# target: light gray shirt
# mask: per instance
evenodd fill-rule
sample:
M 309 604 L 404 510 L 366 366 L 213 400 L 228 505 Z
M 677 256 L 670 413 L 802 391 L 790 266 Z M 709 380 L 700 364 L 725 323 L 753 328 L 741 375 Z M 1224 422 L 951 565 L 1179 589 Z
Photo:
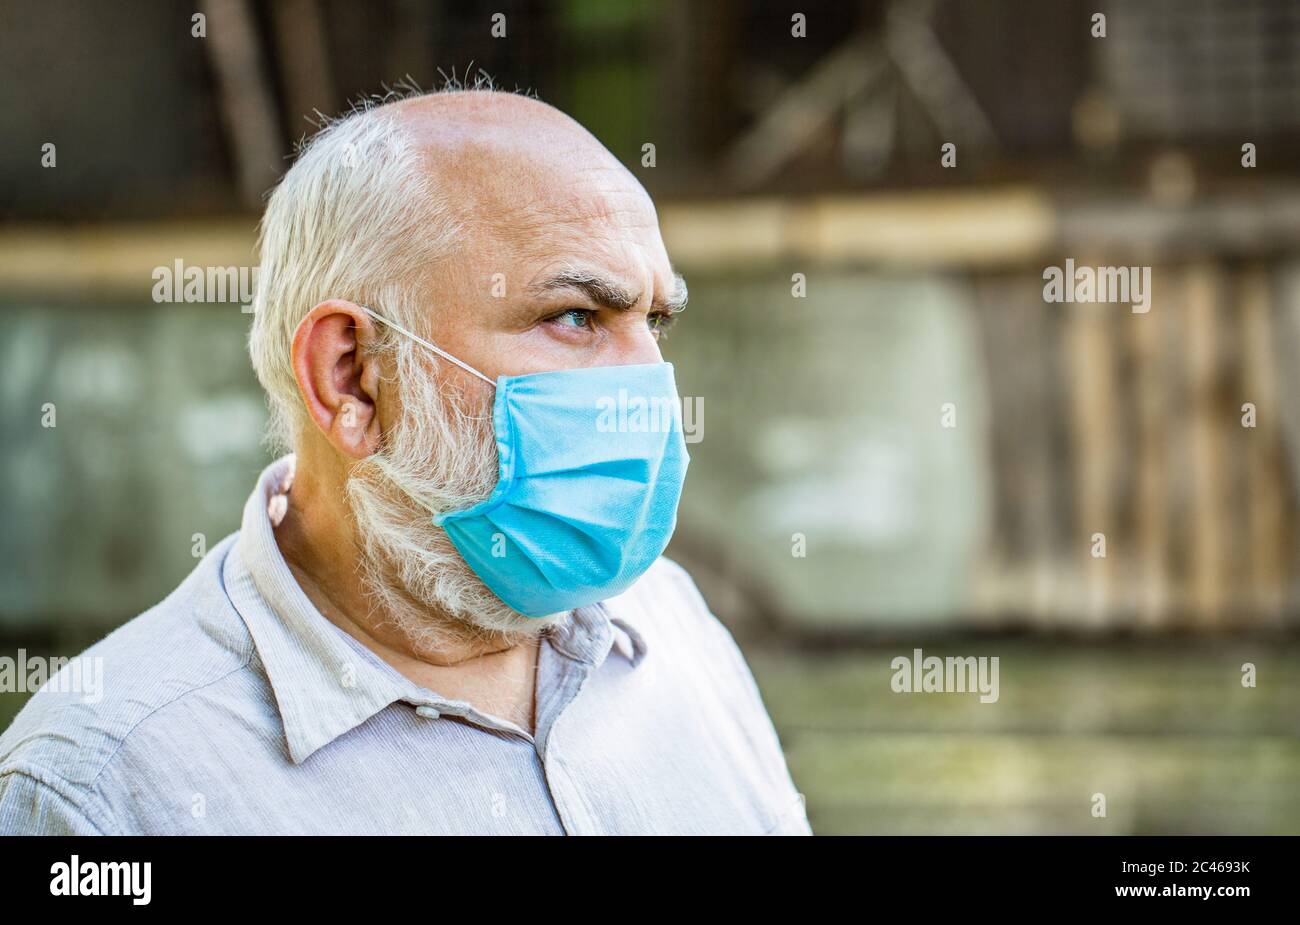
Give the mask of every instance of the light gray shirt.
M 537 672 L 535 734 L 408 680 L 320 614 L 296 583 L 276 544 L 268 506 L 293 465 L 289 456 L 267 469 L 246 505 L 241 530 L 217 545 L 169 598 L 87 650 L 83 658 L 101 658 L 102 693 L 93 698 L 52 681 L 31 699 L 0 739 L 0 833 L 69 834 L 460 834 L 809 834 L 808 823 L 756 685 L 731 635 L 710 613 L 687 573 L 664 558 L 624 595 L 575 611 L 543 638 Z

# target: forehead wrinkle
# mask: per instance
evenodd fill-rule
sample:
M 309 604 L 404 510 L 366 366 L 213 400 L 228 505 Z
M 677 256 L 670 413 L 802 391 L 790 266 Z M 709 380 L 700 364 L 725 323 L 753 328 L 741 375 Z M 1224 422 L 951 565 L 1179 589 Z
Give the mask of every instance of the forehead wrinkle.
M 519 261 L 537 264 L 545 262 L 554 265 L 557 258 L 580 258 L 596 249 L 602 252 L 607 246 L 622 247 L 651 229 L 657 233 L 657 216 L 627 191 L 588 190 L 578 187 L 560 188 L 556 186 L 533 193 L 534 182 L 500 185 L 485 196 L 472 194 L 461 201 L 460 208 L 473 214 L 472 222 L 466 222 L 485 247 L 490 242 Z
M 594 229 L 615 231 L 633 229 L 658 228 L 657 214 L 642 190 L 584 185 L 580 178 L 562 185 L 553 175 L 549 184 L 534 184 L 536 195 L 529 195 L 518 184 L 504 195 L 499 195 L 494 203 L 502 214 L 513 214 L 516 222 L 528 227 L 547 225 L 569 226 L 590 225 Z

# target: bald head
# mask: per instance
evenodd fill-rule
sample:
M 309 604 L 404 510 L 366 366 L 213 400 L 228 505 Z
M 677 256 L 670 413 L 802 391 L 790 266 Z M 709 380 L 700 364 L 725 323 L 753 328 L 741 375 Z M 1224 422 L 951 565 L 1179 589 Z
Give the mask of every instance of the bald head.
M 391 104 L 399 123 L 416 146 L 433 186 L 448 195 L 446 202 L 473 237 L 486 235 L 491 241 L 474 241 L 474 247 L 507 245 L 540 254 L 558 245 L 562 226 L 578 226 L 583 234 L 605 237 L 601 223 L 657 233 L 657 216 L 652 202 L 634 175 L 580 124 L 556 108 L 526 96 L 492 91 L 459 91 L 418 97 Z
M 532 151 L 534 155 L 552 152 L 563 155 L 584 156 L 617 167 L 622 166 L 594 136 L 569 116 L 552 106 L 524 95 L 496 91 L 462 90 L 418 96 L 387 104 L 375 112 L 390 110 L 418 147 L 432 155 L 456 156 L 457 151 L 494 148 Z
M 262 226 L 262 275 L 251 343 L 255 366 L 272 399 L 283 442 L 293 445 L 304 427 L 310 428 L 300 371 L 293 371 L 290 354 L 306 317 L 327 302 L 370 305 L 492 377 L 582 366 L 659 362 L 658 336 L 684 302 L 686 289 L 671 270 L 653 203 L 635 176 L 587 130 L 556 108 L 519 94 L 474 90 L 433 93 L 371 107 L 334 121 L 312 141 L 271 198 Z M 351 320 L 363 344 L 393 342 L 358 308 Z M 455 368 L 438 370 L 452 390 L 461 387 Z

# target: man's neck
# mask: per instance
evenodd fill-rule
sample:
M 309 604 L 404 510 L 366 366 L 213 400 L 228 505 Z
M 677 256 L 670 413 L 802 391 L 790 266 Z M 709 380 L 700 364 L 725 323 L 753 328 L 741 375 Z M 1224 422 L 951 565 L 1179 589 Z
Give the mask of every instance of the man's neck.
M 446 698 L 466 701 L 479 710 L 531 730 L 539 639 L 521 641 L 469 630 L 444 616 L 422 609 L 419 619 L 434 622 L 438 632 L 415 637 L 409 632 L 410 620 L 394 620 L 392 614 L 376 609 L 365 595 L 360 581 L 362 554 L 343 503 L 344 492 L 341 484 L 326 487 L 300 459 L 283 518 L 275 526 L 276 543 L 302 589 L 322 615 L 351 635 L 409 680 Z

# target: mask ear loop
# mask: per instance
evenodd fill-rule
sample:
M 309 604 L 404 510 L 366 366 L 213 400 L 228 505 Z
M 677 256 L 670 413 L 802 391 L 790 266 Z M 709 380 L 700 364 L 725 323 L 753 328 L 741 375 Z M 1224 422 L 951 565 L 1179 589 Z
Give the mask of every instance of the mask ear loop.
M 495 388 L 496 383 L 473 367 L 455 357 L 433 344 L 381 315 L 364 305 L 358 305 L 362 310 L 375 319 L 425 347 L 444 359 L 487 383 Z

